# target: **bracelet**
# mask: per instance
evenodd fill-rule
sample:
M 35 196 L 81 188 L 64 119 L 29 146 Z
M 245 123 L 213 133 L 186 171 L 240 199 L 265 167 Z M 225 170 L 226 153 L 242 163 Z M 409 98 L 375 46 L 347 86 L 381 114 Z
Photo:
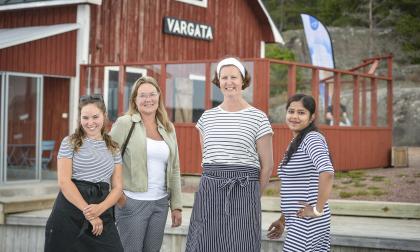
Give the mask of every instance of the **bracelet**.
M 322 216 L 324 212 L 323 211 L 319 212 L 316 208 L 316 204 L 314 207 L 313 205 L 313 211 L 315 216 L 318 217 Z

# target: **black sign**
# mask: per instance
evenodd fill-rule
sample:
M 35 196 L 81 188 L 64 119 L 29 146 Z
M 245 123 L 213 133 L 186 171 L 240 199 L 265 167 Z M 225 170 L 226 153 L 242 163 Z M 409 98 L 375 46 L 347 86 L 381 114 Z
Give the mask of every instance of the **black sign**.
M 193 22 L 187 20 L 183 20 L 171 17 L 163 17 L 163 27 L 164 33 L 175 35 L 184 36 L 204 40 L 213 40 L 213 30 L 211 26 L 205 24 L 201 24 Z

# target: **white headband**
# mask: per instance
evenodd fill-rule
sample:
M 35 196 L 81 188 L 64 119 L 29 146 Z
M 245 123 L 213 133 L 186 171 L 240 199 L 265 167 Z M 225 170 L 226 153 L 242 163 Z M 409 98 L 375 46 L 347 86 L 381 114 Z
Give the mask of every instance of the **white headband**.
M 242 77 L 245 78 L 245 69 L 241 62 L 234 58 L 228 58 L 224 59 L 218 63 L 216 71 L 217 71 L 217 75 L 220 79 L 220 71 L 222 67 L 228 65 L 232 65 L 237 67 L 241 73 Z

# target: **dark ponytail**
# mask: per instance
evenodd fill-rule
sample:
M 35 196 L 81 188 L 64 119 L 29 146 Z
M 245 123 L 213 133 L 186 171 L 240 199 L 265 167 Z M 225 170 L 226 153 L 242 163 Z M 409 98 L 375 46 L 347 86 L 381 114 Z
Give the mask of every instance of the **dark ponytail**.
M 281 166 L 285 165 L 288 163 L 292 156 L 298 149 L 301 143 L 307 134 L 312 131 L 319 132 L 319 130 L 316 126 L 314 120 L 307 126 L 307 127 L 300 131 L 298 135 L 293 139 L 285 153 L 284 156 Z M 286 112 L 287 111 L 293 101 L 294 102 L 301 101 L 305 109 L 307 109 L 310 113 L 310 118 L 312 117 L 316 110 L 316 104 L 314 98 L 311 96 L 303 94 L 295 94 L 295 95 L 289 98 L 287 102 L 286 108 Z

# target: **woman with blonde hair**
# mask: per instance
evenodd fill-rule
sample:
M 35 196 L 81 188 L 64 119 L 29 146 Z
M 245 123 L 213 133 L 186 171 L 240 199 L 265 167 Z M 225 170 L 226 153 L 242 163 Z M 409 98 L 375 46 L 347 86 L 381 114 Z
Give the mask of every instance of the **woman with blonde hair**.
M 111 130 L 110 135 L 122 146 L 123 166 L 124 192 L 115 209 L 116 222 L 123 246 L 125 251 L 159 251 L 162 244 L 163 234 L 168 212 L 170 206 L 173 227 L 179 226 L 182 220 L 181 209 L 182 209 L 179 159 L 177 141 L 173 124 L 169 121 L 161 95 L 161 90 L 154 78 L 145 76 L 138 79 L 134 84 L 130 98 L 129 109 L 125 115 L 118 118 Z

